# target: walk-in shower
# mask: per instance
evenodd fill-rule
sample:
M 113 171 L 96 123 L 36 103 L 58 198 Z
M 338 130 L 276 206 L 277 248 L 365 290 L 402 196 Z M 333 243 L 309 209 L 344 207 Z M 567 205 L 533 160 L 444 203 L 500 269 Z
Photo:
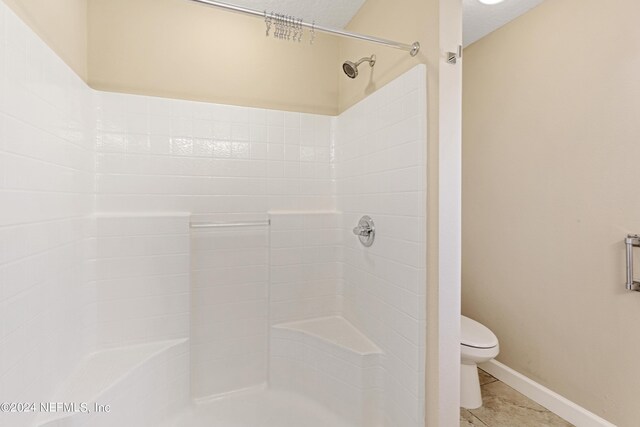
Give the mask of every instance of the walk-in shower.
M 1 0 L 0 21 L 3 36 L 0 49 L 0 79 L 3 91 L 0 104 L 0 192 L 8 207 L 0 216 L 0 402 L 66 402 L 65 411 L 0 412 L 0 427 L 196 427 L 212 425 L 230 427 L 424 427 L 425 412 L 426 308 L 426 65 L 416 65 L 352 106 L 335 115 L 267 108 L 220 104 L 93 90 L 73 71 Z M 418 47 L 330 29 L 290 17 L 260 12 L 258 16 L 270 20 L 271 34 L 298 43 L 314 40 L 303 28 L 367 40 L 416 53 Z M 376 63 L 374 56 L 343 65 L 355 77 L 361 62 Z M 332 83 L 338 84 L 339 69 L 327 61 Z M 84 404 L 95 411 L 83 413 Z M 218 2 L 197 1 L 219 7 Z

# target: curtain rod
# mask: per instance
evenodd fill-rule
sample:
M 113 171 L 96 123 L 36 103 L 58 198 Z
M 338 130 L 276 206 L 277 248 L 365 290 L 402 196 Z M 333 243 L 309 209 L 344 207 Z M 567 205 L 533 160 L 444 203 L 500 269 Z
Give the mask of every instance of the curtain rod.
M 366 41 L 383 45 L 398 49 L 404 50 L 409 52 L 411 56 L 415 56 L 420 51 L 420 45 L 417 41 L 411 44 L 407 44 L 385 39 L 323 26 L 308 23 L 296 18 L 288 17 L 294 19 L 294 23 L 303 27 L 309 28 L 313 31 L 319 31 L 343 37 L 351 38 Z M 234 12 L 246 14 L 265 19 L 269 16 L 264 12 L 252 9 L 220 2 L 213 0 L 190 0 L 190 1 Z

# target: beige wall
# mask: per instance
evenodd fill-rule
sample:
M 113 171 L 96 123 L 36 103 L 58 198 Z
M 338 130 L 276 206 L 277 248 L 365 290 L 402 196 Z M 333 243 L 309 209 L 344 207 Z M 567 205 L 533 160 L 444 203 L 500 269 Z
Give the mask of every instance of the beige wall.
M 309 46 L 308 37 L 300 44 L 265 37 L 265 24 L 261 19 L 227 12 L 182 0 L 89 0 L 89 84 L 96 89 L 250 106 L 328 114 L 337 114 L 337 39 L 319 34 L 313 46 Z
M 639 357 L 640 294 L 624 291 L 624 237 L 629 232 L 640 233 L 640 177 L 637 164 L 640 154 L 640 5 L 636 0 L 557 0 L 549 1 L 465 50 L 463 121 L 463 313 L 486 324 L 499 336 L 501 351 L 498 360 L 620 426 L 638 426 Z
M 438 27 L 438 1 L 409 0 L 400 7 L 388 0 L 368 0 L 347 28 L 409 43 L 420 39 L 423 51 L 414 59 L 405 52 L 362 42 L 349 41 L 318 33 L 315 45 L 285 42 L 264 37 L 264 24 L 261 20 L 178 0 L 4 0 L 85 80 L 96 89 L 260 107 L 333 114 L 344 110 L 418 63 L 430 65 L 430 93 L 437 93 Z M 363 66 L 361 75 L 354 81 L 344 77 L 339 66 L 346 58 L 355 59 L 375 52 L 379 60 L 372 74 Z M 432 106 L 437 105 L 437 95 L 429 99 Z M 435 121 L 437 109 L 431 107 Z M 436 125 L 429 127 L 435 136 Z
M 249 106 L 327 114 L 338 114 L 338 38 L 317 34 L 313 47 L 308 44 L 308 37 L 300 44 L 265 38 L 265 26 L 262 20 L 189 3 L 185 0 L 3 0 L 52 47 L 61 58 L 94 89 Z
M 46 42 L 80 77 L 86 80 L 87 76 L 87 4 L 85 0 L 2 0 Z

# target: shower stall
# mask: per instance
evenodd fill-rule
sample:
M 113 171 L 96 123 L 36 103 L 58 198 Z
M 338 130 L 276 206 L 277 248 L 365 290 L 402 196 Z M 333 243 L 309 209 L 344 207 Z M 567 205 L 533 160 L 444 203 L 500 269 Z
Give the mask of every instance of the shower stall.
M 0 0 L 0 78 L 2 82 L 0 124 L 0 401 L 35 405 L 0 412 L 0 426 L 126 426 L 270 426 L 419 427 L 425 423 L 427 188 L 427 119 L 426 66 L 417 65 L 339 115 L 333 116 L 104 92 L 91 89 Z M 419 44 L 394 46 L 417 54 Z M 323 28 L 314 24 L 290 21 L 320 32 Z M 373 68 L 376 56 L 364 59 Z M 349 63 L 355 78 L 358 64 Z

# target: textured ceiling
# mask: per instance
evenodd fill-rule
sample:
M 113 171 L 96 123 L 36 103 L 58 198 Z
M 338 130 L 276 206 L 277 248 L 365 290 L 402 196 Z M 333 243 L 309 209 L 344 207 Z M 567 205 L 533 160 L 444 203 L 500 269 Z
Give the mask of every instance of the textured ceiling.
M 543 2 L 545 0 L 506 0 L 501 3 L 494 5 L 486 5 L 481 3 L 477 0 L 463 0 L 464 16 L 464 20 L 463 24 L 464 32 L 463 38 L 465 47 L 499 28 Z
M 365 0 L 228 0 L 221 0 L 226 2 L 262 11 L 282 13 L 304 19 L 305 23 L 314 21 L 318 24 L 338 28 L 344 28 L 361 7 Z

